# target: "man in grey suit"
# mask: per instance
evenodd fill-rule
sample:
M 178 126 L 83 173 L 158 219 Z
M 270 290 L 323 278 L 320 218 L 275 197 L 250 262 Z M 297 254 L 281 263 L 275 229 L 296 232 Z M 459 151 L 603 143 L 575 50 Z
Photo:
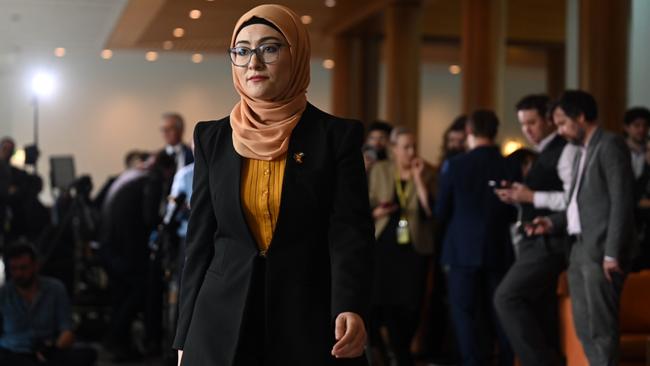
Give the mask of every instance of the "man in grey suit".
M 593 97 L 584 91 L 565 91 L 553 109 L 553 119 L 563 137 L 580 147 L 575 159 L 573 181 L 566 212 L 545 217 L 537 217 L 527 229 L 529 233 L 542 234 L 565 231 L 569 234 L 573 242 L 568 273 L 569 284 L 575 328 L 590 365 L 617 365 L 619 338 L 618 320 L 620 296 L 627 269 L 637 249 L 635 237 L 633 216 L 634 200 L 633 174 L 629 157 L 630 153 L 624 141 L 620 136 L 605 131 L 597 124 L 597 106 Z

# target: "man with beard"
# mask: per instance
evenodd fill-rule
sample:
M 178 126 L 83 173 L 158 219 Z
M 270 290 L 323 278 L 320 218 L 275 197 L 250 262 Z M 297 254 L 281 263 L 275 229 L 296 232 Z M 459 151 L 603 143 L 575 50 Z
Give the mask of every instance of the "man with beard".
M 368 126 L 366 138 L 363 148 L 364 160 L 367 173 L 371 169 L 375 162 L 387 160 L 388 156 L 388 151 L 387 149 L 389 141 L 389 137 L 392 130 L 392 126 L 389 123 L 381 121 L 374 121 Z
M 55 279 L 39 275 L 39 266 L 35 249 L 27 242 L 18 242 L 5 250 L 5 260 L 8 265 L 11 280 L 0 290 L 0 364 L 30 366 L 34 365 L 53 366 L 89 366 L 95 364 L 96 352 L 91 349 L 72 349 L 74 339 L 72 317 L 69 300 L 65 288 L 61 282 Z
M 597 105 L 593 96 L 583 91 L 564 91 L 553 111 L 553 119 L 560 135 L 580 147 L 574 162 L 574 173 L 566 212 L 536 218 L 526 229 L 529 235 L 536 234 L 568 233 L 573 243 L 569 260 L 568 281 L 576 332 L 591 365 L 617 365 L 619 346 L 619 304 L 624 281 L 637 249 L 634 225 L 634 179 L 630 159 L 630 152 L 622 137 L 606 131 L 600 127 L 597 121 Z

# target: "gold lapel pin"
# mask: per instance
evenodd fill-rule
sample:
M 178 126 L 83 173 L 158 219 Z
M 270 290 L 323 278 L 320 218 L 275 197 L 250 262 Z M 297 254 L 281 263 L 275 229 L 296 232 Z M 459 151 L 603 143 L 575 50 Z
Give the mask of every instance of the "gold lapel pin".
M 294 159 L 298 164 L 302 164 L 303 163 L 303 159 L 305 154 L 302 152 L 297 152 L 299 153 L 294 153 Z

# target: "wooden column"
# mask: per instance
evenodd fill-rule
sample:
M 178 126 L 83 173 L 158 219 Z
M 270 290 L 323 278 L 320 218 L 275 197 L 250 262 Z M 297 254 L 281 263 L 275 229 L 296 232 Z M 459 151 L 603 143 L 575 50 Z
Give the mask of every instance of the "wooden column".
M 608 0 L 588 1 L 582 0 L 580 4 L 579 49 L 579 78 L 580 88 L 593 94 L 599 106 L 599 120 L 602 126 L 611 130 L 618 131 L 622 130 L 622 118 L 626 107 L 627 95 L 628 40 L 631 16 L 630 11 L 631 7 L 630 0 Z
M 396 0 L 389 4 L 386 10 L 386 53 L 385 57 L 386 63 L 387 90 L 386 101 L 388 122 L 398 125 L 407 126 L 417 133 L 419 120 L 420 76 L 420 54 L 422 5 L 420 0 Z
M 547 48 L 546 54 L 546 73 L 547 93 L 551 99 L 557 98 L 564 91 L 566 82 L 566 57 L 564 47 L 558 46 L 559 47 L 551 46 Z
M 370 123 L 378 118 L 379 108 L 379 103 L 380 55 L 380 38 L 367 36 L 361 38 L 360 51 L 360 62 L 357 66 L 357 71 L 360 77 L 359 80 L 358 96 L 359 106 L 359 119 L 366 124 Z
M 353 78 L 354 72 L 353 68 L 354 62 L 354 43 L 352 37 L 344 35 L 339 35 L 335 37 L 334 46 L 334 56 L 335 66 L 333 70 L 332 89 L 332 113 L 337 116 L 351 118 L 355 118 L 355 112 L 353 109 L 353 96 L 357 94 L 353 91 L 350 80 Z
M 478 108 L 487 108 L 499 112 L 503 85 L 503 73 L 505 65 L 505 52 L 506 42 L 505 38 L 506 6 L 506 0 L 462 0 L 461 8 L 462 20 L 461 47 L 462 81 L 462 103 L 464 112 L 469 113 Z

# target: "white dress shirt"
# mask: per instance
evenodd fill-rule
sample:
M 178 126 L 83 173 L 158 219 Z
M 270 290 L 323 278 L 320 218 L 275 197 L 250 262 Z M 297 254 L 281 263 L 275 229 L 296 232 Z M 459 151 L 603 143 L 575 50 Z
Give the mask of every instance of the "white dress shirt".
M 638 151 L 630 148 L 631 154 L 631 161 L 634 174 L 635 178 L 636 179 L 640 178 L 643 173 L 646 163 L 646 151 Z
M 177 166 L 176 171 L 178 171 L 185 166 L 185 154 L 183 148 L 182 143 L 180 143 L 176 145 L 166 145 L 165 150 L 167 154 L 167 155 L 172 156 L 170 155 L 175 155 L 176 164 Z
M 538 209 L 548 209 L 554 211 L 561 211 L 566 209 L 569 191 L 571 187 L 573 164 L 576 154 L 579 149 L 579 147 L 569 143 L 564 147 L 557 164 L 557 173 L 563 184 L 563 191 L 538 191 L 534 192 L 533 203 L 534 207 Z M 536 146 L 536 150 L 541 152 L 546 146 L 558 133 L 553 133 Z

